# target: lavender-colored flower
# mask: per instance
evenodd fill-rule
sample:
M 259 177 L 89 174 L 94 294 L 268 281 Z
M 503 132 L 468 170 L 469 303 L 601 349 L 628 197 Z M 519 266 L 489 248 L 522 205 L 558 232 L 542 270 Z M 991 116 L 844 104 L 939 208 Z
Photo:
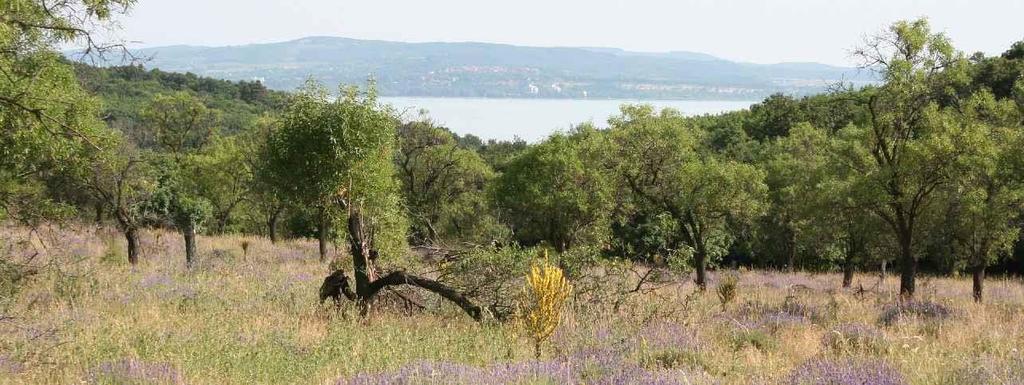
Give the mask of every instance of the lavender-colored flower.
M 886 325 L 891 325 L 903 318 L 907 316 L 915 316 L 921 319 L 939 321 L 944 320 L 953 316 L 953 311 L 947 307 L 939 303 L 927 301 L 906 301 L 894 304 L 886 305 L 883 309 L 879 321 Z
M 0 354 L 0 373 L 17 374 L 24 370 L 24 365 L 20 361 L 16 360 L 8 355 L 4 354 Z
M 501 363 L 483 367 L 444 362 L 420 361 L 395 370 L 374 374 L 360 374 L 347 378 L 339 379 L 335 384 L 342 385 L 414 384 L 437 385 L 460 384 L 499 385 L 539 382 L 557 384 L 628 385 L 646 385 L 707 384 L 715 383 L 704 374 L 690 374 L 677 370 L 649 370 L 625 358 L 619 351 L 612 349 L 591 349 L 550 360 Z
M 180 372 L 173 365 L 166 363 L 151 363 L 133 359 L 126 359 L 117 361 L 104 363 L 92 369 L 88 377 L 89 383 L 139 383 L 162 384 L 183 384 L 184 380 Z
M 149 289 L 156 287 L 168 287 L 172 285 L 173 281 L 168 275 L 164 274 L 150 274 L 143 277 L 140 281 L 140 285 L 142 288 Z
M 883 361 L 869 361 L 813 359 L 800 365 L 791 372 L 785 384 L 792 385 L 902 385 L 907 383 L 901 373 Z
M 666 322 L 660 322 L 649 325 L 642 329 L 637 338 L 637 343 L 653 350 L 699 351 L 705 349 L 704 345 L 693 330 L 683 327 L 679 324 Z

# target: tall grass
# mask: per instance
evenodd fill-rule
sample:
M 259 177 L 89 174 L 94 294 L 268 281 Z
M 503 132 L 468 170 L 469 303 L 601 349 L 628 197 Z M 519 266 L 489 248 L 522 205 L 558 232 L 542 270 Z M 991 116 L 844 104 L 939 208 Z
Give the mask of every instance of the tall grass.
M 905 311 L 891 317 L 899 286 L 894 277 L 866 297 L 840 290 L 841 275 L 812 275 L 754 271 L 738 273 L 735 303 L 724 310 L 714 293 L 696 295 L 688 278 L 654 291 L 639 291 L 621 300 L 617 307 L 572 297 L 544 360 L 535 359 L 532 344 L 509 323 L 471 321 L 457 309 L 425 293 L 412 298 L 427 309 L 396 302 L 380 306 L 365 320 L 350 308 L 317 305 L 318 287 L 329 268 L 318 262 L 316 244 L 302 240 L 273 245 L 261 238 L 233 236 L 200 238 L 200 266 L 187 272 L 181 240 L 175 234 L 157 231 L 145 232 L 141 264 L 129 267 L 117 232 L 89 227 L 45 228 L 34 231 L 16 227 L 1 227 L 0 246 L 6 261 L 23 261 L 39 268 L 7 298 L 0 327 L 0 383 L 185 383 L 192 384 L 315 383 L 363 384 L 376 383 L 647 383 L 793 384 L 820 383 L 821 372 L 888 383 L 925 384 L 1024 384 L 1024 289 L 1019 279 L 995 279 L 988 283 L 988 304 L 972 303 L 969 280 L 948 278 L 928 279 L 917 300 L 950 310 L 938 318 L 925 311 Z M 876 276 L 856 278 L 874 284 Z

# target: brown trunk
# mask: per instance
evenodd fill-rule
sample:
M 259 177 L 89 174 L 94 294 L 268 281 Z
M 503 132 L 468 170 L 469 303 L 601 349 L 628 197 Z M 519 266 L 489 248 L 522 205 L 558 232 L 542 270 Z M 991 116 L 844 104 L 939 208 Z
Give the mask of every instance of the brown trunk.
M 102 223 L 104 216 L 104 205 L 101 203 L 95 203 L 94 207 L 95 211 L 95 223 L 98 224 Z
M 795 236 L 791 231 L 788 236 L 787 245 L 787 272 L 791 273 L 795 272 L 796 248 Z
M 851 287 L 854 274 L 854 266 L 852 258 L 848 257 L 844 264 L 843 272 L 843 276 L 842 287 L 847 288 Z
M 139 259 L 140 245 L 138 230 L 135 228 L 129 228 L 124 231 L 124 233 L 127 243 L 127 254 L 128 262 L 132 265 L 137 265 Z
M 706 254 L 703 250 L 703 248 L 699 248 L 698 252 L 695 255 L 695 266 L 696 270 L 695 273 L 696 277 L 695 279 L 695 283 L 700 291 L 705 291 L 707 286 L 706 271 Z
M 272 243 L 277 243 L 277 223 L 282 209 L 275 209 L 268 217 L 267 221 L 267 225 L 268 235 Z
M 845 252 L 846 252 L 843 265 L 843 276 L 842 287 L 847 288 L 851 287 L 855 270 L 854 255 L 856 251 L 855 242 L 852 235 L 848 240 Z
M 984 264 L 979 264 L 973 268 L 973 297 L 975 301 L 979 303 L 983 302 L 983 295 L 985 272 L 986 268 Z
M 195 265 L 197 261 L 196 258 L 196 232 L 194 223 L 190 221 L 182 230 L 185 243 L 186 261 L 186 267 L 191 270 Z
M 328 252 L 328 239 L 329 221 L 326 214 L 324 210 L 321 210 L 320 215 L 318 229 L 319 255 L 320 262 L 326 261 Z
M 356 293 L 360 300 L 366 301 L 371 295 L 369 291 L 370 283 L 369 261 L 366 240 L 364 239 L 362 218 L 360 212 L 353 210 L 349 213 L 348 226 L 350 249 L 353 260 L 354 273 L 354 277 L 356 285 Z
M 911 237 L 907 234 L 900 236 L 901 279 L 900 280 L 900 295 L 905 299 L 913 298 L 915 291 L 915 285 L 917 269 L 917 261 L 914 257 L 912 251 Z

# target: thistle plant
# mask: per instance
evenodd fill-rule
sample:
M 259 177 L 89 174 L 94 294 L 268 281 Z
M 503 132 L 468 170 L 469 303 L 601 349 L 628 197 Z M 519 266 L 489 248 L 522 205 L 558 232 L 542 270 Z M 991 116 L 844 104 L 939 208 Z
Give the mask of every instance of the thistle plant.
M 725 311 L 728 304 L 735 300 L 738 289 L 738 276 L 734 273 L 724 274 L 721 281 L 717 285 L 716 289 L 723 311 Z
M 541 260 L 534 263 L 526 279 L 525 298 L 521 308 L 521 322 L 528 337 L 532 340 L 537 358 L 541 356 L 541 345 L 552 336 L 560 322 L 563 308 L 568 297 L 572 290 L 572 285 L 565 279 L 563 270 L 547 261 L 547 252 L 543 251 Z

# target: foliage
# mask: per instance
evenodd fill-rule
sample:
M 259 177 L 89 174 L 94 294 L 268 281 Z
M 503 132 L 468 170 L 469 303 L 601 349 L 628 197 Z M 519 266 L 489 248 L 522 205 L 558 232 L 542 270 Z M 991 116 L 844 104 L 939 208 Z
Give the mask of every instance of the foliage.
M 269 182 L 280 196 L 301 206 L 338 209 L 364 216 L 370 228 L 373 246 L 385 257 L 397 257 L 403 252 L 407 225 L 401 207 L 400 187 L 395 177 L 394 150 L 396 143 L 396 122 L 392 112 L 378 103 L 372 85 L 364 94 L 353 88 L 342 89 L 342 97 L 334 98 L 319 84 L 310 81 L 306 87 L 292 97 L 281 118 L 281 128 L 273 132 L 267 142 L 266 161 Z
M 621 190 L 629 193 L 627 210 L 645 206 L 648 211 L 668 213 L 677 223 L 684 241 L 694 254 L 697 267 L 698 285 L 705 286 L 704 272 L 706 263 L 724 255 L 740 230 L 762 214 L 767 191 L 763 172 L 751 165 L 729 160 L 720 159 L 700 146 L 703 132 L 690 127 L 677 111 L 665 110 L 656 116 L 650 106 L 627 106 L 622 109 L 623 116 L 612 119 L 611 135 L 616 146 L 612 157 Z
M 509 223 L 515 238 L 524 245 L 536 245 L 544 243 L 563 251 L 575 245 L 602 242 L 606 237 L 608 214 L 612 204 L 612 188 L 609 175 L 604 170 L 602 164 L 604 136 L 591 128 L 581 127 L 571 135 L 556 134 L 511 161 L 495 183 L 491 194 L 502 215 L 502 219 Z
M 493 215 L 488 215 L 490 210 L 485 191 L 486 187 L 495 176 L 491 168 L 476 151 L 460 147 L 452 133 L 427 121 L 418 121 L 401 125 L 398 131 L 399 143 L 396 161 L 399 177 L 402 182 L 402 192 L 410 215 L 413 239 L 423 242 L 442 242 L 452 240 L 459 240 L 477 243 L 487 242 L 501 237 L 501 231 Z

